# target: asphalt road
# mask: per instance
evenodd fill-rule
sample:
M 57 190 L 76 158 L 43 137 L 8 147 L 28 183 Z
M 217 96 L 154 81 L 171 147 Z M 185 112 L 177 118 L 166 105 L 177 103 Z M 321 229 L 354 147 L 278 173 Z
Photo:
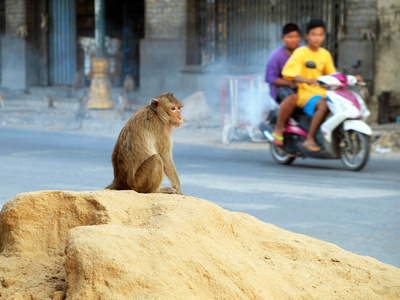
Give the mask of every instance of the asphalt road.
M 281 166 L 276 164 L 265 150 L 231 150 L 214 147 L 175 143 L 174 158 L 181 181 L 182 189 L 185 194 L 209 200 L 229 210 L 248 213 L 263 221 L 287 230 L 300 233 L 333 243 L 356 254 L 371 256 L 383 262 L 400 267 L 400 158 L 373 155 L 365 168 L 359 172 L 346 171 L 340 161 L 305 160 L 299 159 L 290 166 Z M 81 133 L 0 128 L 0 206 L 19 193 L 41 190 L 73 190 L 78 191 L 103 189 L 112 179 L 112 169 L 110 156 L 117 136 L 92 135 Z

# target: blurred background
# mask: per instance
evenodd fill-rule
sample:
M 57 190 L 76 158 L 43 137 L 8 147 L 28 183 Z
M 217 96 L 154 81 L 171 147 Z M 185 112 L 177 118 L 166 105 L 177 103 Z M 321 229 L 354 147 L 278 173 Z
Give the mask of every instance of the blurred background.
M 362 75 L 367 83 L 370 95 L 366 102 L 372 112 L 371 120 L 381 123 L 392 122 L 400 115 L 400 86 L 394 80 L 399 77 L 398 58 L 400 54 L 400 2 L 396 0 L 328 0 L 315 1 L 291 0 L 140 0 L 133 1 L 122 0 L 0 0 L 0 7 L 0 66 L 1 90 L 6 94 L 10 91 L 43 92 L 43 87 L 58 88 L 58 94 L 68 87 L 88 87 L 92 78 L 91 61 L 95 57 L 96 5 L 105 5 L 105 16 L 101 23 L 105 28 L 105 50 L 109 65 L 109 75 L 113 87 L 121 87 L 128 74 L 132 76 L 135 90 L 145 99 L 171 90 L 179 98 L 184 98 L 203 88 L 208 105 L 217 109 L 220 104 L 220 81 L 222 76 L 242 76 L 260 74 L 262 82 L 269 55 L 280 43 L 281 27 L 288 22 L 296 22 L 304 32 L 305 25 L 312 18 L 318 17 L 323 19 L 327 26 L 327 37 L 324 46 L 331 52 L 338 70 L 348 70 L 355 60 L 361 60 L 361 66 L 355 73 Z

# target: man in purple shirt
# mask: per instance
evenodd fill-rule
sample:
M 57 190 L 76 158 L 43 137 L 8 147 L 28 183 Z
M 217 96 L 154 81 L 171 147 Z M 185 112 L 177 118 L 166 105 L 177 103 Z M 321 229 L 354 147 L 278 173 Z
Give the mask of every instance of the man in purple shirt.
M 281 38 L 285 45 L 283 45 L 274 50 L 270 57 L 267 67 L 265 81 L 269 83 L 270 89 L 270 94 L 273 99 L 279 103 L 285 99 L 288 95 L 296 93 L 296 84 L 292 81 L 290 81 L 283 79 L 281 72 L 285 64 L 293 52 L 299 45 L 301 38 L 300 31 L 297 25 L 293 23 L 287 23 L 282 29 L 282 36 Z

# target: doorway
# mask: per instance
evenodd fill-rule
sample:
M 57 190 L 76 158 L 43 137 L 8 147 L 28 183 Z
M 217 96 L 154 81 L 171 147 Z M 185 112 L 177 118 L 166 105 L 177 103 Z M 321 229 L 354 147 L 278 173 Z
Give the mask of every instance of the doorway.
M 137 87 L 139 84 L 139 47 L 140 39 L 144 38 L 144 0 L 135 1 L 125 0 L 106 0 L 106 54 L 110 64 L 110 69 L 111 81 L 113 86 L 121 86 L 125 78 L 126 74 L 131 74 Z M 94 0 L 76 0 L 77 20 L 77 39 L 82 41 L 82 38 L 94 39 L 95 27 L 94 4 Z M 85 75 L 86 83 L 90 80 L 91 76 L 90 67 L 90 62 L 94 55 L 93 51 L 84 48 L 80 42 L 78 42 L 77 56 L 78 58 L 78 71 Z

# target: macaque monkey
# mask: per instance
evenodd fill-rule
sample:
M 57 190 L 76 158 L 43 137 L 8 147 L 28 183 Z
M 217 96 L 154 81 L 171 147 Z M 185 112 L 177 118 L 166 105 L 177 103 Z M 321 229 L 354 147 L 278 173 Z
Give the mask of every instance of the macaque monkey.
M 73 91 L 75 93 L 77 89 L 85 87 L 85 80 L 84 76 L 82 72 L 78 71 L 79 72 L 76 72 L 72 85 Z
M 374 31 L 368 28 L 363 28 L 359 30 L 361 33 L 361 39 L 359 40 L 369 40 L 367 41 L 375 40 L 376 38 Z
M 41 21 L 40 26 L 43 31 L 46 32 L 48 31 L 48 14 L 42 12 L 41 15 Z
M 78 108 L 77 112 L 75 116 L 78 119 L 82 119 L 86 117 L 87 108 L 87 104 L 89 99 L 88 94 L 89 93 L 85 90 L 82 94 L 78 99 Z
M 130 106 L 129 100 L 125 92 L 120 92 L 118 97 L 119 109 L 121 111 L 126 111 L 130 110 L 131 107 Z
M 114 180 L 105 189 L 127 190 L 131 189 L 141 193 L 159 193 L 182 194 L 179 178 L 172 159 L 172 143 L 171 136 L 173 128 L 177 128 L 181 126 L 183 122 L 180 112 L 182 105 L 170 92 L 166 94 L 162 94 L 152 99 L 150 104 L 139 109 L 126 124 L 121 131 L 115 145 L 112 155 L 112 163 L 114 171 Z M 166 187 L 160 188 L 163 180 L 164 171 L 173 187 Z
M 131 74 L 126 74 L 125 80 L 124 81 L 123 86 L 126 92 L 127 93 L 131 92 L 131 90 L 132 92 L 135 86 L 133 78 Z
M 344 41 L 342 40 L 346 39 L 346 27 L 343 25 L 339 25 L 337 35 L 337 39 L 340 41 Z
M 209 65 L 211 60 L 210 57 L 210 55 L 205 51 L 201 51 L 201 66 L 204 66 L 202 67 Z
M 23 38 L 27 37 L 28 35 L 28 29 L 26 24 L 22 24 L 24 25 L 20 25 L 17 29 L 17 32 L 16 33 L 18 37 Z
M 45 95 L 44 98 L 44 100 L 47 104 L 47 108 L 55 108 L 54 105 L 54 100 L 49 95 Z

